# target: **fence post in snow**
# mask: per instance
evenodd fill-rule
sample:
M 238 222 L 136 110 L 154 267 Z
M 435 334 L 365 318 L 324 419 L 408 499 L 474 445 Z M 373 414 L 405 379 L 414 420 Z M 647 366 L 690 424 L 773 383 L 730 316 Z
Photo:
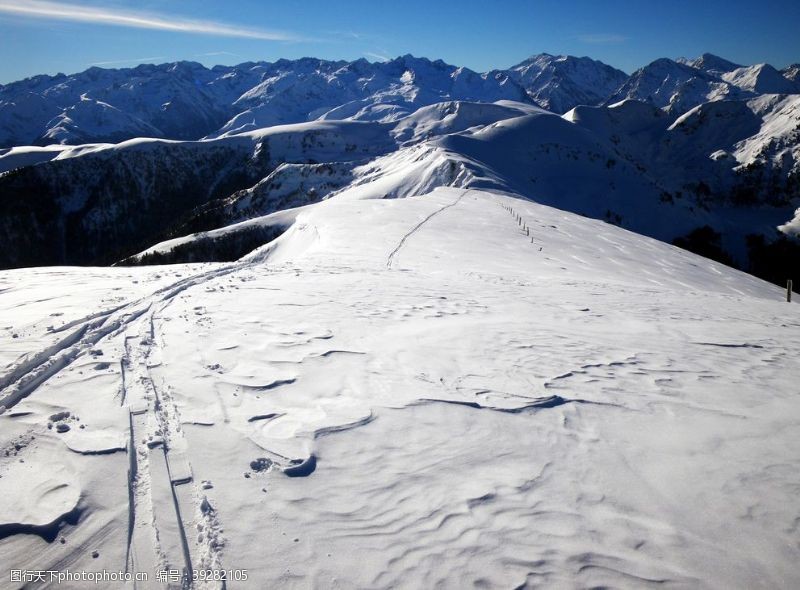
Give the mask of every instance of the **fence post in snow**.
M 793 282 L 791 279 L 787 281 L 787 302 L 791 302 L 792 298 Z

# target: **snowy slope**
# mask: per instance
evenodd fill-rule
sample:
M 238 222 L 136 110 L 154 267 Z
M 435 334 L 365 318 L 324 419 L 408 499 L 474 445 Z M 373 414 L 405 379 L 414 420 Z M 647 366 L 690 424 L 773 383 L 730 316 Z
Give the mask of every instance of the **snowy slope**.
M 152 573 L 159 568 L 246 568 L 249 581 L 228 581 L 227 588 L 617 587 L 790 588 L 799 585 L 795 523 L 800 423 L 796 395 L 799 335 L 796 306 L 785 304 L 778 288 L 683 251 L 603 223 L 493 192 L 449 188 L 412 199 L 366 200 L 339 197 L 305 208 L 284 236 L 238 263 L 122 269 L 31 269 L 0 272 L 0 405 L 2 511 L 0 546 L 7 567 Z M 59 298 L 52 298 L 52 281 L 59 281 Z
M 753 95 L 739 88 L 734 84 L 712 74 L 685 64 L 665 58 L 661 58 L 636 71 L 619 89 L 606 100 L 606 104 L 612 104 L 627 99 L 633 99 L 648 102 L 660 108 L 665 108 L 677 116 L 696 106 L 705 102 L 724 99 L 739 99 Z
M 321 121 L 246 132 L 198 142 L 173 142 L 152 139 L 68 149 L 16 148 L 0 155 L 0 164 L 9 168 L 40 162 L 0 177 L 0 224 L 5 228 L 0 262 L 5 266 L 63 263 L 109 263 L 153 247 L 160 242 L 194 234 L 208 255 L 207 232 L 278 211 L 314 203 L 342 191 L 379 198 L 410 196 L 442 186 L 491 188 L 514 191 L 536 201 L 603 220 L 670 242 L 708 225 L 717 235 L 719 258 L 756 272 L 748 236 L 759 235 L 772 242 L 800 205 L 800 113 L 797 95 L 765 95 L 751 100 L 706 102 L 677 117 L 651 104 L 630 99 L 607 107 L 575 107 L 561 118 L 532 105 L 510 101 L 487 103 L 448 101 L 424 107 L 394 122 Z M 187 260 L 234 260 L 261 238 L 274 237 L 247 226 L 247 233 L 215 245 L 210 258 L 195 250 Z
M 509 69 L 509 75 L 524 87 L 537 104 L 556 113 L 564 113 L 577 105 L 597 105 L 614 93 L 627 81 L 628 75 L 599 61 L 587 57 L 559 56 L 540 54 L 529 58 Z
M 500 178 L 500 185 L 529 196 L 537 201 L 588 216 L 613 222 L 638 232 L 668 240 L 704 222 L 702 213 L 691 214 L 686 203 L 669 204 L 660 199 L 664 189 L 653 179 L 641 173 L 635 165 L 620 156 L 613 143 L 604 137 L 568 120 L 552 114 L 535 114 L 495 123 L 473 134 L 448 136 L 436 142 L 442 147 L 477 162 L 490 173 L 490 185 L 495 185 Z M 475 185 L 483 186 L 479 180 Z
M 109 104 L 82 96 L 78 102 L 47 123 L 47 128 L 40 141 L 47 144 L 82 144 L 93 140 L 107 142 L 123 141 L 135 137 L 158 137 L 163 133 L 152 125 Z
M 518 101 L 528 100 L 523 89 L 503 75 L 478 74 L 466 68 L 460 68 L 437 61 L 406 55 L 387 62 L 371 64 L 364 59 L 349 63 L 303 60 L 299 63 L 282 60 L 277 63 L 261 83 L 241 96 L 234 104 L 242 111 L 222 127 L 216 135 L 235 132 L 288 122 L 322 119 L 348 119 L 378 121 L 394 121 L 408 115 L 421 107 L 446 100 L 457 100 L 491 102 L 503 99 Z
M 721 76 L 726 73 L 728 73 L 743 67 L 743 66 L 730 61 L 710 53 L 704 53 L 699 57 L 691 59 L 685 58 L 680 58 L 676 60 L 677 62 L 703 71 L 714 75 Z
M 73 75 L 39 76 L 0 87 L 0 146 L 118 140 L 141 136 L 193 140 L 277 125 L 320 119 L 397 120 L 423 106 L 449 99 L 490 102 L 503 99 L 528 102 L 526 91 L 503 73 L 479 74 L 467 69 L 408 55 L 383 63 L 370 63 L 363 59 L 352 62 L 319 60 L 310 58 L 220 66 L 209 69 L 191 61 L 157 65 L 145 64 L 128 70 L 93 68 Z
M 781 70 L 782 75 L 788 79 L 796 82 L 800 81 L 800 63 L 795 63 Z
M 723 79 L 743 90 L 759 94 L 785 94 L 800 93 L 800 85 L 796 82 L 789 80 L 773 67 L 768 64 L 759 64 L 747 67 L 742 67 L 722 75 Z
M 35 146 L 21 146 L 12 148 L 0 149 L 0 173 L 41 163 L 61 158 L 74 157 L 103 146 L 95 144 L 85 144 L 75 147 L 60 145 L 52 145 L 43 147 Z
M 223 136 L 275 125 L 305 122 L 319 119 L 338 120 L 397 121 L 426 106 L 449 101 L 492 103 L 503 100 L 535 104 L 556 113 L 564 113 L 576 106 L 610 104 L 626 99 L 645 100 L 678 116 L 703 102 L 725 99 L 744 99 L 767 93 L 800 93 L 795 71 L 790 67 L 781 72 L 766 63 L 744 67 L 707 53 L 696 59 L 659 59 L 630 75 L 591 58 L 538 54 L 510 68 L 479 73 L 440 61 L 406 55 L 384 62 L 371 63 L 362 58 L 351 62 L 307 58 L 269 62 L 253 62 L 208 68 L 193 62 L 179 62 L 122 69 L 93 68 L 71 75 L 37 76 L 0 87 L 0 147 L 115 141 L 141 136 L 186 140 Z
M 182 142 L 143 138 L 81 150 L 78 157 L 64 157 L 64 152 L 52 161 L 22 168 L 0 176 L 0 225 L 2 229 L 0 265 L 7 267 L 54 263 L 111 263 L 151 244 L 196 207 L 254 185 L 284 163 L 347 162 L 356 163 L 388 152 L 397 146 L 387 127 L 376 123 L 334 121 L 273 127 L 211 141 Z

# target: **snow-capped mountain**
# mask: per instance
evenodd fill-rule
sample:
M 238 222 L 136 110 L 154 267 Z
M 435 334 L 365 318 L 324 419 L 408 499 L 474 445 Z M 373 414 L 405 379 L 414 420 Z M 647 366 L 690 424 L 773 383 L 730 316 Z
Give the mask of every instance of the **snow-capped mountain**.
M 768 64 L 760 64 L 741 68 L 723 74 L 722 78 L 740 89 L 757 94 L 785 94 L 800 93 L 800 85 L 796 82 L 788 79 L 780 72 Z
M 676 120 L 651 104 L 630 100 L 607 107 L 576 107 L 562 117 L 524 103 L 500 102 L 493 104 L 450 102 L 424 107 L 397 122 L 321 121 L 276 127 L 197 142 L 142 140 L 58 150 L 12 150 L 0 158 L 18 162 L 54 158 L 0 176 L 0 218 L 5 236 L 2 266 L 63 263 L 109 263 L 147 249 L 147 261 L 234 260 L 273 233 L 255 219 L 283 210 L 312 204 L 343 192 L 367 198 L 401 198 L 443 186 L 507 191 L 667 241 L 683 240 L 699 228 L 712 228 L 711 245 L 694 244 L 706 254 L 761 274 L 767 272 L 754 265 L 752 235 L 772 242 L 800 205 L 800 96 L 770 95 L 748 101 L 715 101 L 694 108 Z M 152 249 L 153 244 L 167 239 L 167 246 Z
M 676 60 L 677 62 L 700 70 L 713 75 L 720 76 L 738 69 L 743 66 L 730 61 L 710 53 L 704 53 L 699 57 L 691 59 L 687 58 L 680 58 Z
M 0 176 L 0 225 L 3 235 L 2 266 L 17 266 L 57 263 L 110 263 L 130 253 L 132 244 L 145 246 L 181 220 L 182 216 L 212 199 L 225 197 L 253 185 L 284 162 L 359 161 L 385 153 L 396 146 L 387 126 L 365 122 L 321 122 L 275 127 L 212 141 L 192 142 L 140 139 L 74 152 L 61 153 L 58 158 L 40 165 L 19 168 Z
M 46 131 L 41 139 L 42 143 L 53 144 L 63 144 L 86 143 L 99 137 L 108 142 L 123 141 L 132 137 L 154 137 L 162 133 L 159 129 L 124 111 L 104 102 L 91 99 L 83 95 L 79 101 L 48 122 Z
M 731 83 L 697 68 L 665 58 L 661 58 L 634 72 L 626 82 L 605 101 L 607 105 L 627 99 L 633 99 L 648 102 L 660 108 L 666 108 L 672 113 L 678 115 L 699 104 L 711 101 L 727 99 L 738 99 L 750 96 Z
M 103 112 L 113 108 L 138 121 L 135 126 L 150 125 L 154 136 L 175 139 L 197 139 L 223 124 L 230 115 L 230 106 L 225 101 L 231 88 L 223 83 L 212 85 L 219 77 L 229 81 L 230 68 L 217 68 L 210 70 L 197 63 L 180 62 L 160 65 L 143 65 L 130 69 L 106 69 L 94 67 L 75 75 L 40 76 L 5 85 L 0 90 L 0 130 L 16 119 L 22 119 L 16 126 L 15 140 L 8 136 L 0 138 L 0 145 L 46 144 L 54 142 L 47 136 L 60 114 L 68 118 L 71 107 L 84 111 L 88 127 L 78 126 L 76 134 L 62 133 L 58 137 L 61 143 L 80 143 L 87 140 L 98 141 L 118 140 L 119 121 Z M 20 117 L 18 111 L 33 100 L 44 103 L 33 116 Z M 111 122 L 108 132 L 103 125 L 92 125 L 105 119 Z M 88 112 L 89 103 L 96 105 L 96 115 Z M 140 136 L 135 133 L 123 139 Z M 247 83 L 256 83 L 252 78 Z
M 110 70 L 95 67 L 76 75 L 40 76 L 0 87 L 0 146 L 60 143 L 74 144 L 89 141 L 117 141 L 143 135 L 171 139 L 195 139 L 317 119 L 396 120 L 424 106 L 449 99 L 491 102 L 502 99 L 528 101 L 525 90 L 504 73 L 478 74 L 466 69 L 408 55 L 383 63 L 331 61 L 313 59 L 279 60 L 274 63 L 246 63 L 231 67 L 221 66 L 209 69 L 192 62 L 139 66 L 132 69 Z
M 768 64 L 761 64 L 744 67 L 710 54 L 705 54 L 699 58 L 691 60 L 683 58 L 676 61 L 665 58 L 659 59 L 634 72 L 627 81 L 605 101 L 607 105 L 625 99 L 635 99 L 649 102 L 678 116 L 692 108 L 706 102 L 721 100 L 743 100 L 763 94 L 793 94 L 800 93 L 799 85 Z
M 526 100 L 525 91 L 503 74 L 478 74 L 468 69 L 407 55 L 390 61 L 372 64 L 363 59 L 351 63 L 325 62 L 319 60 L 279 61 L 270 67 L 262 82 L 242 95 L 233 105 L 241 111 L 213 135 L 239 132 L 271 125 L 317 119 L 336 119 L 394 121 L 411 113 L 421 107 L 448 99 L 491 102 L 503 99 L 518 101 Z
M 43 117 L 46 142 L 167 135 L 157 117 L 184 121 L 190 130 L 222 123 L 204 140 L 139 139 L 118 143 L 88 143 L 80 146 L 16 147 L 0 151 L 0 187 L 1 265 L 110 263 L 197 232 L 216 231 L 289 208 L 308 205 L 355 187 L 374 198 L 404 197 L 441 186 L 490 188 L 513 192 L 538 201 L 609 222 L 669 242 L 677 242 L 778 281 L 779 274 L 754 263 L 754 239 L 788 248 L 776 228 L 790 228 L 800 201 L 800 94 L 788 93 L 796 84 L 768 65 L 743 67 L 708 54 L 696 60 L 658 60 L 628 77 L 594 60 L 538 55 L 508 71 L 483 74 L 409 55 L 385 63 L 337 62 L 309 59 L 213 68 L 187 63 L 119 70 L 92 69 L 71 77 L 37 77 L 1 88 L 0 94 L 21 93 L 23 112 Z M 164 260 L 234 259 L 267 235 L 251 228 L 224 245 L 202 238 L 203 248 L 181 241 L 181 255 L 157 253 Z M 21 133 L 15 103 L 6 102 L 7 132 Z M 78 101 L 54 116 L 51 107 L 63 98 Z M 76 92 L 88 79 L 96 83 L 93 91 Z M 551 112 L 582 101 L 562 117 Z M 695 244 L 699 229 L 710 244 Z M 622 81 L 610 99 L 601 96 Z M 184 109 L 193 93 L 200 102 Z
M 276 125 L 323 119 L 395 121 L 423 107 L 448 100 L 490 102 L 505 100 L 534 103 L 562 113 L 578 104 L 598 104 L 624 81 L 626 74 L 588 58 L 539 55 L 508 70 L 498 70 L 481 74 L 441 62 L 406 55 L 386 62 L 372 63 L 362 59 L 351 62 L 312 59 L 284 60 L 207 68 L 192 62 L 140 66 L 130 69 L 110 70 L 95 67 L 76 75 L 40 76 L 0 87 L 0 146 L 63 144 L 116 141 L 141 136 L 183 140 L 226 135 Z
M 781 74 L 788 79 L 796 82 L 800 82 L 800 63 L 795 63 L 781 70 Z
M 508 70 L 508 74 L 525 88 L 533 100 L 543 108 L 558 113 L 563 113 L 578 105 L 598 105 L 621 87 L 628 78 L 627 74 L 600 62 L 587 57 L 559 56 L 540 54 L 529 58 Z
M 421 108 L 450 100 L 489 103 L 504 100 L 527 102 L 560 114 L 576 106 L 609 104 L 630 98 L 649 102 L 677 116 L 706 101 L 752 98 L 762 94 L 787 94 L 800 92 L 796 71 L 790 67 L 781 72 L 766 64 L 744 67 L 707 53 L 697 59 L 657 60 L 630 75 L 590 58 L 539 54 L 508 69 L 481 73 L 437 61 L 405 55 L 386 62 L 371 63 L 362 58 L 352 62 L 305 58 L 207 68 L 195 62 L 181 62 L 116 70 L 94 67 L 74 75 L 38 76 L 0 87 L 0 146 L 75 144 L 90 142 L 114 142 L 141 136 L 185 140 L 223 136 L 275 125 L 321 120 L 397 121 Z

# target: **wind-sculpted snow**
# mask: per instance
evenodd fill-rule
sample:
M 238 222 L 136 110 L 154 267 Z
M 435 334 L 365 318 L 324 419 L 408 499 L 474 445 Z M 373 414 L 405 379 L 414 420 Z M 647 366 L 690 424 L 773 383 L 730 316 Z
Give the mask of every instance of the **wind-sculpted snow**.
M 19 569 L 108 569 L 134 572 L 194 568 L 248 569 L 248 582 L 229 581 L 226 587 L 625 587 L 790 588 L 799 585 L 796 496 L 800 458 L 794 443 L 800 431 L 795 385 L 800 374 L 798 315 L 777 287 L 671 246 L 604 223 L 503 194 L 472 189 L 441 189 L 423 196 L 391 200 L 336 196 L 296 211 L 292 228 L 274 242 L 233 264 L 180 265 L 134 269 L 25 269 L 0 273 L 0 374 L 7 377 L 0 392 L 0 486 L 11 486 L 14 501 L 2 506 L 4 564 Z

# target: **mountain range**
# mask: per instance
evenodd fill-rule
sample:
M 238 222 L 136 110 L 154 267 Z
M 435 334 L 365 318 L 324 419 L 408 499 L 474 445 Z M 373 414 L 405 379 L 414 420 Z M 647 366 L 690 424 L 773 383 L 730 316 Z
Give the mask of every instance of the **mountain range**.
M 237 225 L 332 197 L 355 190 L 372 198 L 408 196 L 440 186 L 490 187 L 595 218 L 690 249 L 777 282 L 785 281 L 796 258 L 800 200 L 800 86 L 795 65 L 780 72 L 769 65 L 742 66 L 707 53 L 696 59 L 659 59 L 629 75 L 593 59 L 541 54 L 506 70 L 483 73 L 408 55 L 380 63 L 304 59 L 208 67 L 186 62 L 113 70 L 93 68 L 76 75 L 39 76 L 0 87 L 0 157 L 0 267 L 52 264 L 109 264 L 123 259 L 134 263 L 141 251 L 161 261 L 232 258 L 279 230 L 249 230 L 244 238 Z M 181 249 L 168 255 L 156 244 L 181 239 Z M 218 241 L 228 227 L 238 227 L 224 247 Z M 215 230 L 214 241 L 202 234 L 198 242 L 185 236 Z
M 407 55 L 385 62 L 371 63 L 363 59 L 350 62 L 313 59 L 283 60 L 207 68 L 193 61 L 141 66 L 128 69 L 105 69 L 94 67 L 74 75 L 38 76 L 0 87 L 0 146 L 115 142 L 141 136 L 185 140 L 219 136 L 275 125 L 322 119 L 392 121 L 406 116 L 418 108 L 446 100 L 493 102 L 501 99 L 528 102 L 561 115 L 577 105 L 595 106 L 630 99 L 646 101 L 679 115 L 700 103 L 716 100 L 751 98 L 761 94 L 788 94 L 800 92 L 796 65 L 781 72 L 766 64 L 744 67 L 707 53 L 694 60 L 659 59 L 629 75 L 595 59 L 538 54 L 508 69 L 478 74 L 468 69 Z

